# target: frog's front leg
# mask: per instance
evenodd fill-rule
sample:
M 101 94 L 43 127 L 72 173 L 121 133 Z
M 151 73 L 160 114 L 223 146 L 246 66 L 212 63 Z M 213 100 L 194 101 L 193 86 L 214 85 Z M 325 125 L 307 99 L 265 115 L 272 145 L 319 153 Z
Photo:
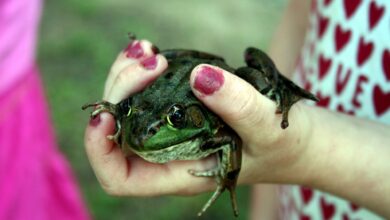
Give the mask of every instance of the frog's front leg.
M 201 150 L 206 151 L 211 150 L 217 148 L 221 148 L 221 150 L 217 152 L 218 159 L 218 163 L 217 167 L 209 170 L 203 171 L 189 170 L 189 173 L 195 176 L 200 177 L 215 177 L 217 184 L 217 188 L 211 197 L 198 214 L 200 216 L 209 208 L 224 191 L 225 189 L 229 189 L 233 211 L 235 216 L 238 216 L 238 207 L 236 197 L 235 189 L 241 166 L 241 141 L 236 134 L 232 135 L 231 135 L 213 137 L 206 141 L 206 143 L 202 145 Z M 222 132 L 218 135 L 223 135 Z
M 118 116 L 118 109 L 117 105 L 111 103 L 106 101 L 101 101 L 99 102 L 92 103 L 90 104 L 86 104 L 82 106 L 82 110 L 84 110 L 91 107 L 94 107 L 94 109 L 91 113 L 90 117 L 93 118 L 94 118 L 98 115 L 103 112 L 107 112 L 113 115 L 116 121 L 116 130 L 115 134 L 111 135 L 108 135 L 107 138 L 114 141 L 117 144 L 119 144 L 119 140 L 121 131 L 121 127 L 119 119 L 117 116 Z

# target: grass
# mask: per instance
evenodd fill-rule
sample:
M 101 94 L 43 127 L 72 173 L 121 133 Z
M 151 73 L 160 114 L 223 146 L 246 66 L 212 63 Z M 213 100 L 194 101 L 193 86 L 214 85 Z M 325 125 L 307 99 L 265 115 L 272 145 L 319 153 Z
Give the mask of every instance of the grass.
M 209 193 L 193 197 L 119 198 L 108 196 L 101 189 L 90 167 L 83 148 L 83 131 L 89 115 L 79 109 L 84 103 L 100 99 L 105 78 L 111 64 L 119 51 L 125 47 L 128 41 L 127 32 L 131 31 L 141 38 L 148 38 L 162 49 L 169 48 L 188 48 L 207 51 L 224 56 L 229 64 L 236 66 L 243 65 L 242 51 L 250 45 L 266 49 L 284 2 L 283 0 L 275 1 L 262 1 L 248 0 L 244 1 L 222 0 L 213 1 L 199 0 L 183 1 L 175 0 L 160 2 L 150 0 L 138 1 L 68 0 L 66 1 L 46 1 L 39 38 L 38 62 L 41 68 L 54 123 L 57 133 L 57 139 L 61 149 L 70 162 L 78 179 L 83 195 L 92 215 L 97 219 L 195 219 L 197 212 L 209 197 Z M 232 215 L 228 193 L 224 194 L 202 219 L 230 219 Z M 247 219 L 249 210 L 249 187 L 239 187 L 238 191 L 240 212 L 240 219 Z

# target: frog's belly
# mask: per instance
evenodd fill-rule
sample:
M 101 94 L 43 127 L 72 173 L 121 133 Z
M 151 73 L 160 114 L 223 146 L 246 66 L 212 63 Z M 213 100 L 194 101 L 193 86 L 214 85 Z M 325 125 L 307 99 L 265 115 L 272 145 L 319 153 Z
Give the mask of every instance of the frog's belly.
M 176 160 L 195 160 L 203 158 L 221 149 L 221 148 L 214 149 L 210 149 L 203 151 L 200 148 L 201 142 L 202 142 L 201 138 L 197 138 L 192 140 L 177 144 L 160 150 L 144 152 L 140 151 L 133 151 L 138 155 L 146 160 L 150 162 L 157 163 L 165 163 L 169 161 Z

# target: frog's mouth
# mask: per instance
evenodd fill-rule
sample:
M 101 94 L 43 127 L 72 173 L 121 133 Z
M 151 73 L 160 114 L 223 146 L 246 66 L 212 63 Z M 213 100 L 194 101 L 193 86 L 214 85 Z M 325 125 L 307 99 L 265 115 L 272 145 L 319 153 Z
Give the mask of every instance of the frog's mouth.
M 203 138 L 198 137 L 187 141 L 183 142 L 161 149 L 150 151 L 140 151 L 132 150 L 138 155 L 149 162 L 158 163 L 165 163 L 169 161 L 176 160 L 197 160 L 205 157 L 212 153 L 213 153 L 219 150 L 217 149 L 201 150 L 201 146 L 204 142 Z

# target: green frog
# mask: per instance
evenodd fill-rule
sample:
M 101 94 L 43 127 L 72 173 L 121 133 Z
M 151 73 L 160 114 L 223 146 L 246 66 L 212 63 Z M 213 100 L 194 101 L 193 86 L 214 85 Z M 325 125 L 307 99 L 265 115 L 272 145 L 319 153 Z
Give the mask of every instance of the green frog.
M 248 82 L 262 94 L 276 102 L 277 108 L 276 114 L 282 114 L 281 126 L 282 130 L 288 127 L 288 113 L 291 106 L 302 98 L 318 101 L 316 97 L 299 87 L 279 73 L 272 60 L 261 50 L 251 47 L 245 51 L 245 59 L 247 66 L 235 69 L 226 64 L 223 58 L 208 53 L 191 50 L 183 50 L 177 49 L 160 51 L 168 59 L 168 67 L 163 74 L 156 79 L 152 84 L 142 91 L 127 98 L 116 105 L 105 101 L 85 105 L 81 108 L 95 107 L 90 117 L 94 117 L 102 112 L 110 112 L 116 120 L 116 133 L 108 137 L 119 145 L 126 156 L 130 151 L 150 162 L 157 163 L 164 163 L 174 160 L 196 160 L 215 154 L 218 159 L 218 164 L 215 168 L 208 170 L 188 170 L 190 174 L 197 177 L 215 178 L 217 187 L 214 193 L 198 214 L 200 216 L 212 205 L 225 189 L 229 190 L 234 215 L 238 217 L 238 208 L 236 200 L 235 188 L 240 171 L 242 152 L 242 141 L 238 135 L 216 115 L 205 107 L 193 94 L 189 82 L 191 72 L 198 64 L 208 64 L 217 66 L 237 75 Z

